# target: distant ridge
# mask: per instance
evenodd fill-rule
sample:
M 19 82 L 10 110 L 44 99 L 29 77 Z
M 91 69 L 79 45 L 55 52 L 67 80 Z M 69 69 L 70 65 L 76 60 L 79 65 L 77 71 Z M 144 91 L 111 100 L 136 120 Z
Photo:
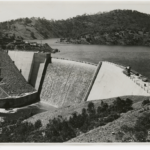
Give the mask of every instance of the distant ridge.
M 31 39 L 37 39 L 42 40 L 40 39 L 57 38 L 68 38 L 69 42 L 73 43 L 82 44 L 84 40 L 86 44 L 87 43 L 94 44 L 119 45 L 143 45 L 150 46 L 150 15 L 133 10 L 114 10 L 109 12 L 100 12 L 100 10 L 97 14 L 89 15 L 85 14 L 64 20 L 48 20 L 44 18 L 34 18 L 36 17 L 28 18 L 22 18 L 14 20 L 4 22 L 0 23 L 1 32 L 0 36 L 6 36 L 6 37 L 10 36 L 21 37 L 26 40 Z

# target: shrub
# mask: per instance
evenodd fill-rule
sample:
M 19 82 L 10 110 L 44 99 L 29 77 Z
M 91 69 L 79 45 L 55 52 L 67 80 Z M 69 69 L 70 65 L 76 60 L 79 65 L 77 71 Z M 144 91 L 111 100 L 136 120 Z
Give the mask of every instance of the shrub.
M 108 108 L 108 104 L 102 101 L 101 102 L 101 111 L 103 111 L 103 112 L 107 110 Z
M 33 39 L 37 39 L 36 38 L 33 31 L 32 33 L 31 31 L 31 36 Z
M 34 125 L 30 123 L 26 122 L 22 123 L 22 119 L 21 117 L 20 120 L 16 121 L 16 125 L 11 127 L 11 130 L 7 129 L 3 130 L 2 137 L 0 137 L 0 141 L 3 142 L 27 142 L 25 141 L 32 142 L 40 142 L 38 141 L 47 142 L 64 142 L 69 140 L 73 138 L 82 133 L 85 133 L 99 126 L 102 126 L 109 122 L 113 121 L 119 117 L 121 112 L 125 112 L 131 109 L 132 101 L 128 99 L 126 100 L 122 100 L 119 98 L 115 100 L 113 104 L 109 105 L 101 100 L 101 106 L 100 106 L 96 109 L 93 102 L 89 102 L 86 110 L 84 107 L 81 114 L 79 114 L 76 112 L 72 113 L 71 117 L 68 119 L 70 120 L 64 119 L 60 116 L 56 118 L 51 119 L 44 130 L 42 131 L 36 130 L 39 129 L 42 125 L 41 120 L 37 120 Z M 145 118 L 141 118 L 141 119 L 144 124 L 144 126 L 142 126 L 141 122 L 139 122 L 137 127 L 135 128 L 141 133 L 141 137 L 137 131 L 136 135 L 137 139 L 141 140 L 145 138 L 146 132 L 142 129 L 146 128 L 144 129 L 150 128 L 149 122 L 150 118 L 147 123 Z M 123 130 L 127 130 L 130 128 L 124 127 L 123 126 Z M 11 123 L 7 122 L 9 123 L 5 123 L 6 125 Z M 25 116 L 23 118 L 27 118 Z
M 34 125 L 35 129 L 37 129 L 41 127 L 42 127 L 42 125 L 41 120 L 37 120 Z
M 138 142 L 146 142 L 148 141 L 147 136 L 148 138 L 148 132 L 150 129 L 150 113 L 146 113 L 141 116 L 139 117 L 138 118 L 134 126 L 132 127 L 130 127 L 126 125 L 121 126 L 120 130 L 121 128 L 121 132 L 122 130 L 125 134 L 129 134 L 129 137 L 131 137 L 127 140 L 130 140 Z
M 101 108 L 99 105 L 97 109 L 97 114 L 100 114 L 102 109 Z
M 148 99 L 147 99 L 142 102 L 142 106 L 144 106 L 148 104 L 150 104 L 150 100 Z
M 95 108 L 94 107 L 94 103 L 93 102 L 89 102 L 88 106 L 88 110 L 87 108 L 89 114 L 93 113 L 93 112 Z

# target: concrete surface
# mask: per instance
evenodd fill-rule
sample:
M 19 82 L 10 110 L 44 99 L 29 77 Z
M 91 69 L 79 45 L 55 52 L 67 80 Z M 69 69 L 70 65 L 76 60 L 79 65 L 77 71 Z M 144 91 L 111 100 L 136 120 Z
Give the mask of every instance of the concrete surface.
M 22 70 L 22 74 L 28 83 L 30 76 L 30 72 L 32 65 L 33 57 L 35 52 L 19 51 L 9 51 L 8 54 L 10 57 L 15 63 L 15 64 L 20 71 L 20 69 Z
M 70 105 L 81 102 L 85 96 L 86 92 L 87 91 L 97 66 L 92 65 L 84 63 L 67 60 L 59 59 L 54 59 L 53 57 L 51 65 L 49 63 L 47 70 L 42 89 L 40 99 L 41 97 L 41 101 L 43 101 L 48 104 L 55 107 L 60 107 L 64 105 Z
M 109 98 L 121 96 L 132 95 L 146 96 L 150 96 L 150 93 L 148 93 L 142 88 L 133 81 L 129 77 L 122 73 L 123 69 L 124 68 L 119 67 L 116 65 L 111 63 L 105 62 L 103 62 L 96 79 L 91 91 L 87 100 L 89 101 L 94 100 L 104 99 Z

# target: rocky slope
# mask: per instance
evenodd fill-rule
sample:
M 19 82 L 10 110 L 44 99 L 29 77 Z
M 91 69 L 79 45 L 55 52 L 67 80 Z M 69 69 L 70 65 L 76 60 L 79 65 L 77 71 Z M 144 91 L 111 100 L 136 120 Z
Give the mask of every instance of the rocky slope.
M 125 138 L 129 140 L 125 141 L 124 142 L 137 142 L 133 140 L 135 139 L 133 138 L 132 140 L 131 134 L 130 136 L 128 132 L 123 132 L 122 130 L 122 126 L 127 126 L 131 128 L 133 128 L 135 125 L 138 118 L 142 116 L 146 113 L 150 113 L 150 106 L 148 105 L 142 107 L 142 98 L 141 101 L 137 102 L 133 104 L 133 110 L 130 111 L 126 113 L 122 113 L 120 118 L 119 118 L 116 120 L 105 125 L 106 126 L 101 126 L 81 135 L 68 141 L 70 143 L 74 142 L 77 143 L 86 143 L 107 142 L 122 142 Z

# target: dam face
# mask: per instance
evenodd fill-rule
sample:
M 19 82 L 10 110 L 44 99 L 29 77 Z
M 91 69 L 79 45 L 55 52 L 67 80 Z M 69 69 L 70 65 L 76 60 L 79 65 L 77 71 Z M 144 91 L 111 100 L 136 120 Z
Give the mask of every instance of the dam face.
M 150 96 L 150 92 L 149 94 L 148 91 L 139 85 L 138 85 L 129 77 L 124 74 L 123 73 L 123 68 L 120 66 L 118 66 L 115 64 L 107 62 L 102 62 L 102 65 L 100 69 L 89 95 L 87 100 L 90 101 L 90 100 L 94 100 L 105 99 L 115 97 L 133 95 L 146 96 Z
M 41 101 L 42 101 L 51 105 L 55 107 L 60 107 L 65 105 L 69 105 L 82 102 L 88 88 L 92 79 L 95 69 L 96 71 L 96 66 L 79 62 L 77 62 L 66 60 L 52 58 L 52 63 L 48 65 L 48 66 L 47 70 L 42 89 L 40 97 Z

